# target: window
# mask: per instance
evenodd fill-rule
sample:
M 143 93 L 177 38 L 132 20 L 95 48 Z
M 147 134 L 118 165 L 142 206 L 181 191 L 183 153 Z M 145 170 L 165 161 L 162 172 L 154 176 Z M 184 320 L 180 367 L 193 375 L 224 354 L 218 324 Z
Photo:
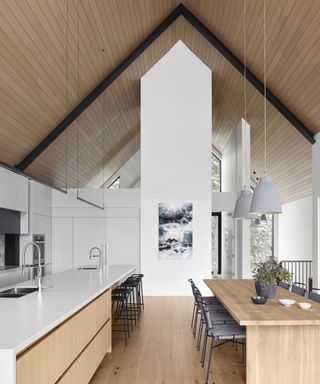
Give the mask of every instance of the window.
M 112 182 L 107 186 L 107 189 L 119 189 L 120 187 L 120 176 L 118 177 Z
M 273 255 L 273 226 L 273 215 L 269 214 L 270 215 L 262 215 L 257 219 L 251 220 L 250 228 L 251 232 L 250 238 L 251 258 L 251 267 L 253 268 L 256 263 L 269 257 Z
M 219 192 L 221 191 L 221 161 L 212 151 L 212 174 L 211 179 L 212 191 Z
M 221 212 L 213 212 L 212 215 L 212 254 L 211 266 L 212 270 L 211 272 L 212 276 L 217 276 L 215 275 L 221 274 Z

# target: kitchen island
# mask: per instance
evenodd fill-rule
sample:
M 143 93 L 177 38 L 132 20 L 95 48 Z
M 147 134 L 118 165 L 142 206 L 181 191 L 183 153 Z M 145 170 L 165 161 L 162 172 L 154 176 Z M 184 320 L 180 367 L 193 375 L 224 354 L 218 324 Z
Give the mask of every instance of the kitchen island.
M 111 351 L 111 287 L 129 276 L 136 270 L 136 266 L 120 265 L 109 265 L 97 270 L 71 270 L 47 276 L 43 280 L 44 288 L 41 293 L 35 292 L 19 298 L 0 298 L 0 361 L 1 383 L 7 384 L 42 383 L 80 383 L 82 378 L 88 377 L 93 374 L 105 354 Z M 32 280 L 17 286 L 36 286 L 36 280 Z
M 256 295 L 253 280 L 227 280 L 211 279 L 204 280 L 207 285 L 240 325 L 246 326 L 247 349 L 246 366 L 246 384 L 319 384 L 320 372 L 320 304 L 314 302 L 278 287 L 275 299 L 269 299 L 265 305 L 254 305 L 251 301 L 251 297 Z M 283 307 L 278 300 L 283 298 L 296 300 L 296 303 L 290 307 Z M 310 302 L 313 306 L 308 310 L 303 310 L 298 307 L 297 302 Z

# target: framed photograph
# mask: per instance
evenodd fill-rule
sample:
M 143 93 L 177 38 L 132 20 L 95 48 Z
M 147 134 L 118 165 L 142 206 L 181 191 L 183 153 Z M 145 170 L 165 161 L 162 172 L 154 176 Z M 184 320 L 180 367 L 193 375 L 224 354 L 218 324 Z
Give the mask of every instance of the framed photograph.
M 159 203 L 159 247 L 158 260 L 185 260 L 192 259 L 193 233 L 192 225 L 193 217 L 193 207 L 192 203 L 179 203 L 175 204 L 171 203 Z

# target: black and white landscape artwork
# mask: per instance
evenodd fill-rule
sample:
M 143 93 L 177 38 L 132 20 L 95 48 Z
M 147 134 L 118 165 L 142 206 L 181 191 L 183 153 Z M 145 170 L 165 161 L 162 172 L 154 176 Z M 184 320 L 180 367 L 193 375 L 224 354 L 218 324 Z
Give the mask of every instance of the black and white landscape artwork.
M 179 204 L 159 203 L 159 249 L 158 260 L 187 260 L 192 259 L 192 255 L 193 233 L 192 229 L 193 211 L 192 203 L 177 203 Z

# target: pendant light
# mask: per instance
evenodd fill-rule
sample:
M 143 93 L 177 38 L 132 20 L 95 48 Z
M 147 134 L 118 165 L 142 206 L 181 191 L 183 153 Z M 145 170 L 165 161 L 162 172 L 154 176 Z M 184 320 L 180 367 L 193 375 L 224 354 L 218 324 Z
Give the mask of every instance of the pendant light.
M 271 214 L 282 213 L 281 205 L 280 200 L 277 189 L 272 182 L 272 178 L 267 174 L 267 162 L 266 145 L 267 147 L 266 138 L 267 121 L 266 100 L 266 11 L 265 0 L 264 1 L 263 5 L 264 19 L 263 27 L 264 41 L 264 108 L 264 164 L 265 168 L 263 176 L 261 176 L 258 184 L 254 191 L 251 205 L 250 212 L 254 213 L 267 214 Z
M 253 219 L 258 217 L 250 212 L 250 208 L 252 200 L 252 194 L 251 190 L 249 186 L 244 185 L 236 202 L 233 217 L 236 219 Z M 246 115 L 246 105 L 247 107 L 246 98 L 246 11 L 245 0 L 244 0 L 243 13 L 243 38 L 244 68 L 243 76 L 244 80 L 244 120 L 246 121 L 247 116 Z M 248 163 L 247 158 L 247 148 L 245 147 L 245 161 L 246 173 L 248 166 L 247 168 Z

